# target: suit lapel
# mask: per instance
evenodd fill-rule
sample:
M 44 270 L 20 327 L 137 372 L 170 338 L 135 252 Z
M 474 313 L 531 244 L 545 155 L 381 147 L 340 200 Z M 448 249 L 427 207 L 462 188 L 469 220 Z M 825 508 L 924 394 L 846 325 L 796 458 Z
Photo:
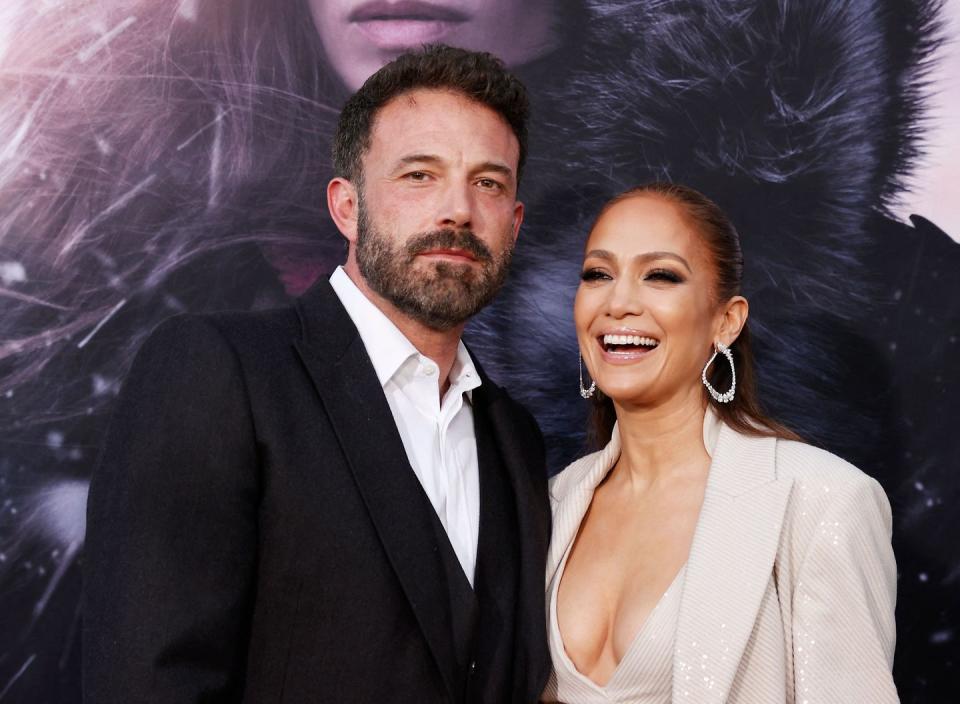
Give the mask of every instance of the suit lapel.
M 480 508 L 475 589 L 488 597 L 495 609 L 497 618 L 503 621 L 508 613 L 512 613 L 516 597 L 516 556 L 509 560 L 504 559 L 511 555 L 510 543 L 519 543 L 519 536 L 514 520 L 514 508 L 509 483 L 493 437 L 488 414 L 474 403 L 474 420 L 479 468 Z M 483 618 L 489 619 L 492 612 L 486 611 Z
M 485 413 L 511 486 L 519 531 L 519 549 L 520 553 L 515 627 L 518 638 L 514 664 L 519 689 L 527 699 L 534 700 L 539 696 L 549 674 L 549 657 L 546 644 L 546 629 L 542 587 L 544 566 L 550 535 L 550 510 L 545 498 L 546 472 L 542 453 L 537 450 L 537 441 L 527 423 L 517 423 L 517 413 L 503 393 L 478 367 L 483 383 L 473 393 L 475 413 Z
M 746 437 L 722 425 L 714 453 L 703 504 L 689 555 L 676 635 L 673 677 L 674 697 L 694 701 L 724 702 L 731 686 L 770 580 L 792 480 L 777 479 L 775 471 L 776 439 Z
M 358 332 L 327 281 L 321 279 L 297 304 L 304 335 L 295 345 L 313 381 L 379 537 L 452 696 L 455 692 L 452 678 L 455 666 L 451 641 L 452 635 L 450 598 L 432 521 L 433 507 L 410 466 L 390 409 Z

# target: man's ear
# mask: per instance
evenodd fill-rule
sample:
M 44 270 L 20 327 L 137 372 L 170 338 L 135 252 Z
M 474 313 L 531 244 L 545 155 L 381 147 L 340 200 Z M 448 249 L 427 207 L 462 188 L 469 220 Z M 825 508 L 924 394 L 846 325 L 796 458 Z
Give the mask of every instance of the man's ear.
M 731 346 L 740 334 L 747 321 L 749 310 L 749 304 L 743 296 L 732 296 L 724 305 L 719 327 L 717 338 L 727 346 Z
M 342 177 L 335 177 L 327 184 L 327 203 L 330 214 L 338 229 L 351 245 L 356 244 L 359 201 L 358 190 L 352 182 Z
M 524 213 L 524 204 L 519 200 L 515 202 L 513 218 L 513 236 L 514 242 L 516 242 L 523 219 Z

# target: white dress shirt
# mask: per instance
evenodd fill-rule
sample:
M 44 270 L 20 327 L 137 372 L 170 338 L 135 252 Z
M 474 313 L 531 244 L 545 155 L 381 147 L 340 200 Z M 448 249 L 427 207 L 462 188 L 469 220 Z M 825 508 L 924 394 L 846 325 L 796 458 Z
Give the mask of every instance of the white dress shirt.
M 434 361 L 421 354 L 403 334 L 356 286 L 342 268 L 338 267 L 330 278 L 330 283 L 357 329 L 383 389 L 411 466 L 436 511 L 469 582 L 473 586 L 479 525 L 479 471 L 470 392 L 482 383 L 463 342 L 459 343 L 457 355 L 449 376 L 449 387 L 441 402 L 439 395 L 439 367 Z

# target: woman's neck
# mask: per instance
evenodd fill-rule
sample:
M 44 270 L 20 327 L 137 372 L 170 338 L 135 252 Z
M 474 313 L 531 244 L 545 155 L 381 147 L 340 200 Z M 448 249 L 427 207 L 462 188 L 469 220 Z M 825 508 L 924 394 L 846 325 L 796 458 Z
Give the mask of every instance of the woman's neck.
M 705 475 L 709 468 L 710 458 L 703 441 L 703 427 L 706 408 L 698 397 L 655 406 L 624 406 L 615 403 L 622 450 L 615 472 L 620 480 L 628 482 L 634 489 L 645 489 L 673 478 Z

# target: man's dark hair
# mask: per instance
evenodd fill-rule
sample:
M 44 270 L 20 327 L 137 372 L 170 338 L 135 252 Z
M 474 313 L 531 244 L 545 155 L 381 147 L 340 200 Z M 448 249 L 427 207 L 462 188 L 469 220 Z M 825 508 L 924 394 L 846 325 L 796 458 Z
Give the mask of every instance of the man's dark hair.
M 421 50 L 404 53 L 369 77 L 360 88 L 347 102 L 341 112 L 333 144 L 333 162 L 336 175 L 347 179 L 359 185 L 362 181 L 361 155 L 369 148 L 372 126 L 377 112 L 394 98 L 417 89 L 439 89 L 457 93 L 488 107 L 506 120 L 519 141 L 518 182 L 526 157 L 529 104 L 526 90 L 520 80 L 506 70 L 502 61 L 489 53 L 472 51 L 436 44 L 424 46 Z

